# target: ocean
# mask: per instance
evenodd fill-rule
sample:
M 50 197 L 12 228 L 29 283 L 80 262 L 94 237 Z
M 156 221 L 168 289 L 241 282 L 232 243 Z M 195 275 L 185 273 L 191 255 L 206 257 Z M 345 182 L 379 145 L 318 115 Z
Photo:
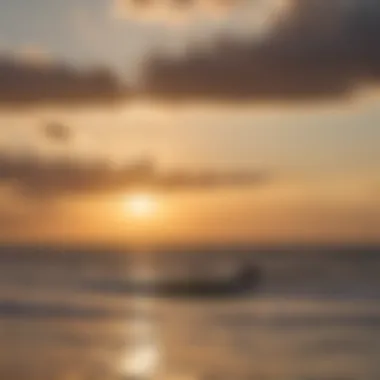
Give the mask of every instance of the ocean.
M 6 380 L 29 379 L 47 380 L 164 379 L 208 379 L 218 380 L 243 379 L 370 380 L 380 379 L 380 247 L 364 246 L 322 246 L 252 247 L 162 248 L 140 253 L 120 248 L 88 247 L 8 246 L 0 247 L 0 378 Z M 211 276 L 215 272 L 226 271 L 237 263 L 253 263 L 260 268 L 262 275 L 259 287 L 243 298 L 217 299 L 198 299 L 142 298 L 107 288 L 107 283 L 121 283 L 136 270 L 136 261 L 151 266 L 150 270 L 163 276 Z M 91 287 L 93 283 L 103 283 L 105 287 Z

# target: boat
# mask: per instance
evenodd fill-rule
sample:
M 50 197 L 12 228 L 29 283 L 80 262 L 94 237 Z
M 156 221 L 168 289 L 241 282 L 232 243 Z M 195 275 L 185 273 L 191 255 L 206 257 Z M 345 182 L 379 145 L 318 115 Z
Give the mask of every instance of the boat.
M 261 270 L 256 266 L 248 265 L 237 268 L 232 275 L 222 278 L 200 279 L 173 279 L 154 280 L 156 279 L 145 280 L 131 279 L 122 281 L 120 280 L 114 281 L 110 280 L 93 282 L 88 285 L 92 291 L 107 293 L 154 297 L 177 298 L 185 299 L 192 298 L 218 298 L 237 297 L 251 294 L 259 286 L 261 279 Z

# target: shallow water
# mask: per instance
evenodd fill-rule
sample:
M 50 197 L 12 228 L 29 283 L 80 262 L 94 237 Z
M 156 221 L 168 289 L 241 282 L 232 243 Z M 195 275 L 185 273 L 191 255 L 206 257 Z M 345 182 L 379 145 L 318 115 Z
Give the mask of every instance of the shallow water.
M 380 379 L 380 250 L 373 247 L 246 248 L 242 249 L 176 250 L 156 252 L 154 262 L 155 271 L 165 275 L 199 276 L 225 269 L 237 261 L 258 263 L 263 273 L 263 280 L 258 290 L 245 299 L 198 301 L 162 299 L 136 299 L 127 294 L 91 290 L 88 285 L 95 281 L 123 281 L 136 268 L 131 253 L 105 249 L 72 249 L 7 246 L 0 249 L 0 375 L 2 379 L 120 379 L 143 373 L 156 378 L 191 379 Z

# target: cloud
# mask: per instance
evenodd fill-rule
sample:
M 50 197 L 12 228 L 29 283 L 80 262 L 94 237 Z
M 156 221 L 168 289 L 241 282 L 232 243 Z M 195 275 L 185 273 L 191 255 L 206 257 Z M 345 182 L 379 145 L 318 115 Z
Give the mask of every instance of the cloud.
M 105 103 L 128 98 L 129 92 L 110 71 L 104 68 L 83 70 L 47 61 L 40 54 L 30 52 L 26 55 L 19 56 L 9 55 L 0 55 L 0 106 L 17 106 L 41 104 L 69 104 L 74 105 L 100 102 Z
M 151 160 L 143 160 L 119 167 L 115 167 L 105 161 L 91 162 L 81 162 L 71 159 L 49 160 L 31 156 L 22 157 L 18 156 L 0 155 L 0 184 L 10 186 L 24 196 L 37 198 L 54 197 L 59 197 L 71 195 L 91 195 L 120 192 L 138 189 L 151 189 L 164 192 L 215 188 L 233 186 L 251 186 L 267 181 L 267 174 L 257 170 L 249 171 L 195 171 L 183 170 L 159 171 Z
M 37 319 L 41 318 L 56 319 L 72 319 L 79 320 L 83 319 L 87 321 L 90 320 L 115 320 L 119 319 L 124 320 L 130 316 L 134 317 L 134 314 L 127 310 L 109 310 L 101 308 L 96 308 L 84 307 L 60 304 L 41 304 L 29 302 L 7 301 L 0 301 L 0 317 L 11 317 L 12 319 L 21 318 Z
M 181 39 L 184 46 L 194 39 L 198 42 L 205 42 L 223 29 L 229 29 L 233 25 L 239 25 L 238 29 L 244 33 L 250 32 L 259 35 L 267 32 L 275 23 L 286 15 L 290 8 L 291 0 L 164 0 L 111 0 L 110 14 L 113 19 L 137 25 L 150 25 L 158 26 L 160 31 L 175 32 L 164 36 L 168 42 Z
M 72 133 L 71 129 L 67 126 L 61 123 L 55 122 L 51 122 L 44 125 L 43 132 L 43 133 L 47 140 L 51 141 L 49 142 L 54 142 L 67 143 L 71 140 L 72 134 Z
M 0 56 L 0 106 L 13 106 L 43 104 L 89 104 L 119 101 L 142 96 L 158 99 L 181 100 L 223 100 L 234 101 L 251 100 L 288 101 L 345 99 L 364 87 L 378 87 L 380 76 L 380 50 L 376 38 L 380 33 L 380 4 L 371 0 L 332 1 L 309 0 L 255 0 L 246 11 L 234 16 L 235 28 L 241 31 L 226 31 L 227 38 L 222 36 L 213 44 L 214 36 L 199 50 L 188 48 L 187 53 L 178 57 L 151 54 L 145 65 L 141 65 L 143 81 L 142 88 L 132 91 L 107 69 L 93 69 L 81 70 L 54 62 L 47 54 L 36 47 L 29 46 L 17 57 L 10 54 Z M 245 1 L 241 1 L 161 0 L 119 0 L 113 11 L 119 16 L 132 17 L 135 11 L 144 15 L 156 9 L 163 12 L 185 8 L 204 7 L 213 9 L 215 4 L 224 4 L 232 9 L 248 6 Z M 236 22 L 259 25 L 260 19 L 269 22 L 264 34 L 254 34 L 255 27 L 249 28 L 252 38 L 242 37 L 240 33 L 246 28 Z M 127 13 L 128 6 L 135 10 L 131 13 Z M 122 46 L 118 51 L 123 52 Z
M 380 77 L 380 53 L 377 37 L 380 33 L 380 3 L 367 0 L 355 0 L 351 2 L 310 0 L 293 0 L 292 6 L 286 17 L 281 19 L 263 39 L 251 41 L 231 37 L 223 38 L 209 51 L 190 51 L 179 59 L 175 59 L 157 55 L 148 62 L 145 79 L 144 91 L 147 96 L 174 100 L 181 99 L 216 99 L 239 100 L 247 99 L 266 100 L 297 100 L 339 98 L 347 97 L 363 86 L 378 86 Z
M 32 45 L 26 45 L 19 49 L 8 53 L 16 62 L 27 64 L 31 66 L 48 66 L 53 64 L 53 59 L 51 55 L 45 50 L 38 46 Z
M 218 16 L 226 17 L 231 11 L 245 3 L 243 0 L 222 1 L 214 0 L 114 0 L 112 6 L 112 13 L 115 17 L 124 19 L 135 20 L 146 22 L 164 23 L 166 24 L 174 22 L 189 22 L 193 21 L 201 16 L 211 17 Z

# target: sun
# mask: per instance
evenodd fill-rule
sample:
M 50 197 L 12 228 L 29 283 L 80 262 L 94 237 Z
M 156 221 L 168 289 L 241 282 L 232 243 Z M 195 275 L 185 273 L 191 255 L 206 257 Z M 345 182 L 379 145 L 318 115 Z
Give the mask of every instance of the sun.
M 125 212 L 134 217 L 142 219 L 150 218 L 157 214 L 158 208 L 158 203 L 156 198 L 152 194 L 142 193 L 134 194 L 129 196 L 125 199 L 124 208 Z
M 124 370 L 126 373 L 134 378 L 151 378 L 154 373 L 157 369 L 159 362 L 159 352 L 157 347 L 153 344 L 148 344 L 136 348 L 132 354 L 126 361 L 124 364 L 125 369 Z

